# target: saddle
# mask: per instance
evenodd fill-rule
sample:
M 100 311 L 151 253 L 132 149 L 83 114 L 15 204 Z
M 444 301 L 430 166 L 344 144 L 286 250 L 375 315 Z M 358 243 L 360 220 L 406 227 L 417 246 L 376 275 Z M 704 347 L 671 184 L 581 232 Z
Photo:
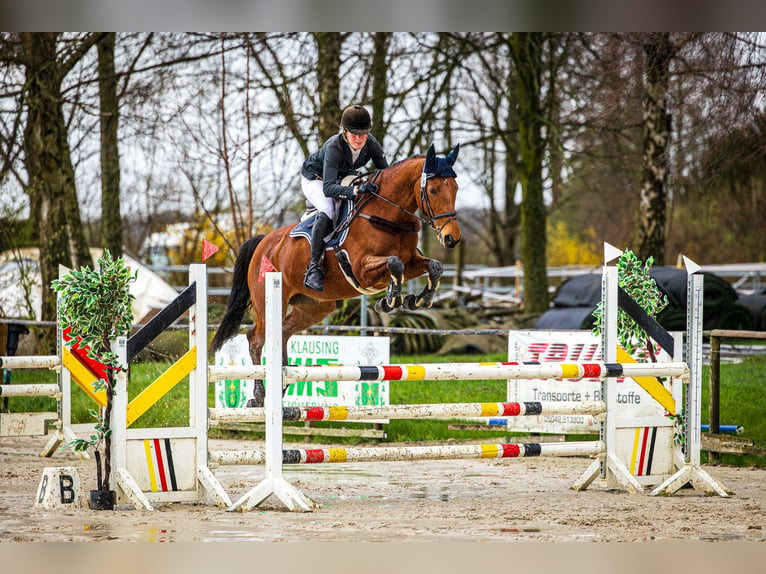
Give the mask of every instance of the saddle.
M 368 220 L 372 225 L 392 234 L 411 233 L 419 233 L 421 226 L 419 221 L 408 223 L 398 223 L 389 221 L 375 215 L 357 214 L 354 209 L 356 199 L 343 199 L 338 201 L 333 231 L 331 235 L 326 241 L 326 250 L 333 250 L 341 271 L 350 285 L 360 293 L 372 294 L 377 293 L 378 289 L 362 287 L 353 272 L 351 258 L 347 250 L 341 248 L 349 234 L 351 220 L 355 217 L 362 217 Z M 289 237 L 304 237 L 310 244 L 313 225 L 316 219 L 317 211 L 312 205 L 307 210 L 303 215 L 300 222 L 290 233 Z M 350 175 L 342 180 L 342 185 L 353 185 L 360 184 L 371 179 L 370 177 Z
M 351 217 L 354 199 L 342 199 L 336 201 L 335 221 L 332 233 L 330 237 L 326 242 L 326 249 L 338 247 L 343 243 L 348 234 L 348 225 L 338 225 L 345 222 Z M 311 244 L 311 234 L 314 223 L 316 219 L 317 211 L 315 207 L 307 203 L 307 208 L 300 218 L 300 222 L 290 233 L 290 237 L 303 237 Z M 341 185 L 348 186 L 360 184 L 368 180 L 368 178 L 360 175 L 352 174 L 342 178 Z M 341 233 L 337 233 L 338 228 L 342 229 Z
M 326 242 L 326 248 L 329 249 L 341 246 L 348 234 L 349 226 L 339 224 L 349 219 L 352 211 L 353 204 L 353 200 L 344 200 L 338 200 L 339 204 L 336 210 L 336 219 L 333 231 L 331 236 Z M 318 212 L 315 208 L 311 207 L 303 215 L 300 222 L 289 234 L 290 237 L 304 237 L 310 244 L 313 226 Z M 339 227 L 343 228 L 340 234 L 336 233 Z

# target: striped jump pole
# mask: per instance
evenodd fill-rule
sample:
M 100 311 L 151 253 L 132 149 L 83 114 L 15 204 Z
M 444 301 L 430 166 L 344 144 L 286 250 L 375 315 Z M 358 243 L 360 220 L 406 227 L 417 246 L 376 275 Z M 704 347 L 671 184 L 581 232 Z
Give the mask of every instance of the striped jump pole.
M 658 376 L 679 378 L 688 376 L 688 365 L 682 362 L 662 363 L 618 363 L 614 362 L 562 363 L 516 362 L 495 362 L 491 363 L 430 363 L 419 365 L 383 365 L 379 366 L 341 365 L 321 365 L 283 366 L 282 371 L 287 382 L 304 381 L 364 381 L 385 380 L 389 381 L 422 380 L 486 380 L 509 379 L 566 379 L 570 380 L 587 379 L 654 377 Z M 263 379 L 267 368 L 262 365 L 251 366 L 222 365 L 208 367 L 208 380 L 212 382 L 224 379 Z
M 283 421 L 356 421 L 382 419 L 462 418 L 469 417 L 498 417 L 583 414 L 595 416 L 606 411 L 605 403 L 601 401 L 581 402 L 510 402 L 488 403 L 461 403 L 361 406 L 283 407 Z M 209 409 L 210 420 L 220 423 L 247 422 L 262 422 L 266 420 L 265 408 L 239 408 Z
M 688 366 L 684 362 L 655 364 L 649 363 L 629 363 L 625 364 L 597 362 L 581 363 L 499 362 L 495 363 L 439 363 L 415 365 L 361 366 L 336 366 L 332 365 L 296 366 L 284 367 L 285 377 L 293 381 L 307 381 L 344 380 L 353 381 L 382 380 L 395 381 L 418 380 L 562 379 L 575 380 L 586 378 L 605 379 L 605 378 L 658 376 L 681 377 L 688 376 Z
M 282 451 L 282 465 L 327 463 L 382 462 L 451 459 L 494 459 L 545 456 L 595 456 L 604 452 L 606 446 L 600 441 L 586 441 L 584 442 L 555 443 L 488 444 L 466 445 L 382 447 L 303 449 L 287 449 Z M 266 459 L 265 452 L 258 450 L 252 451 L 210 451 L 210 462 L 225 465 L 262 465 Z

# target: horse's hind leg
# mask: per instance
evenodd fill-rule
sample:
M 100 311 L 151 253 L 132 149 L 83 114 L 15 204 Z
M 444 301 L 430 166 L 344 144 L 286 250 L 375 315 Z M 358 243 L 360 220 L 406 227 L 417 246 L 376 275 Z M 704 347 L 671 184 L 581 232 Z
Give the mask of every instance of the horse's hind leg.
M 420 294 L 416 295 L 410 295 L 406 296 L 402 305 L 404 309 L 411 310 L 415 310 L 423 308 L 430 308 L 433 301 L 433 297 L 439 286 L 441 277 L 443 273 L 443 266 L 438 260 L 432 259 L 428 261 L 428 278 L 426 286 Z
M 264 328 L 263 324 L 260 320 L 256 320 L 255 326 L 247 332 L 247 336 L 249 344 L 249 350 L 253 365 L 261 365 L 261 352 L 265 341 Z M 253 397 L 246 402 L 246 407 L 263 407 L 265 402 L 265 386 L 262 379 L 254 379 Z
M 374 307 L 377 312 L 383 312 L 387 313 L 398 307 L 401 307 L 403 303 L 402 291 L 402 287 L 404 279 L 404 272 L 405 268 L 401 259 L 396 256 L 390 256 L 387 261 L 387 267 L 391 277 L 387 290 L 386 295 L 383 299 L 378 300 Z

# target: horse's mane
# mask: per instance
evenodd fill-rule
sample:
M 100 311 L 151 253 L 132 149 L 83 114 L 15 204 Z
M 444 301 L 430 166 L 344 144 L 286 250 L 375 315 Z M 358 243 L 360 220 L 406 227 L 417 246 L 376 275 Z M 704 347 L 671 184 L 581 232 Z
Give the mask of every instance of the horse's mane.
M 378 176 L 382 181 L 386 181 L 392 177 L 395 177 L 399 171 L 413 160 L 426 157 L 422 155 L 413 155 L 411 156 L 397 161 L 392 164 L 388 168 L 378 171 L 379 175 Z

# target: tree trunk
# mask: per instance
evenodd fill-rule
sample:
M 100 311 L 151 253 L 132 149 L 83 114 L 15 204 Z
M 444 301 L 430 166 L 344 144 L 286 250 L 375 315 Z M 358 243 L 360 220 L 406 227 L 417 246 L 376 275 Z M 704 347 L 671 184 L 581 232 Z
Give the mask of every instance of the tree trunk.
M 104 33 L 98 43 L 98 69 L 100 102 L 101 164 L 101 185 L 102 191 L 101 200 L 102 214 L 101 223 L 102 247 L 109 250 L 114 258 L 121 257 L 123 248 L 121 215 L 120 214 L 120 163 L 118 145 L 118 132 L 119 116 L 117 90 L 117 80 L 114 57 L 116 33 Z
M 384 141 L 386 133 L 385 124 L 383 120 L 384 116 L 385 104 L 388 93 L 388 87 L 387 78 L 388 66 L 387 62 L 388 54 L 388 49 L 392 34 L 389 32 L 378 32 L 373 34 L 374 51 L 373 53 L 371 73 L 372 79 L 372 96 L 371 100 L 372 112 L 372 132 L 385 150 Z
M 25 164 L 29 180 L 27 191 L 30 198 L 31 216 L 38 231 L 38 243 L 40 251 L 40 267 L 42 278 L 42 321 L 56 320 L 56 299 L 50 288 L 51 281 L 57 278 L 59 265 L 78 268 L 92 262 L 83 231 L 77 199 L 62 102 L 61 89 L 64 73 L 57 60 L 56 47 L 58 33 L 23 33 L 21 37 L 26 76 L 25 100 L 27 111 L 27 121 L 24 133 Z
M 342 34 L 335 32 L 315 33 L 314 37 L 317 45 L 317 72 L 319 99 L 318 128 L 321 142 L 338 133 L 341 109 L 340 98 L 340 53 L 342 42 Z
M 517 187 L 519 182 L 518 177 L 516 161 L 515 161 L 518 150 L 515 146 L 507 145 L 506 150 L 504 193 L 503 232 L 506 238 L 500 249 L 498 265 L 502 266 L 511 265 L 518 259 L 519 253 L 518 243 L 521 223 L 520 218 L 520 208 L 515 199 Z
M 674 52 L 668 32 L 648 34 L 643 46 L 646 59 L 645 88 L 643 106 L 644 110 L 643 167 L 639 214 L 639 244 L 637 256 L 644 261 L 653 256 L 655 265 L 664 265 L 668 185 L 668 151 L 670 132 L 671 117 L 667 110 L 666 97 L 669 84 L 669 66 Z
M 546 262 L 546 213 L 543 197 L 543 181 L 542 174 L 544 151 L 544 141 L 542 131 L 544 119 L 541 107 L 542 50 L 544 37 L 542 33 L 514 33 L 511 44 L 513 57 L 517 73 L 519 124 L 519 178 L 522 185 L 521 220 L 521 254 L 524 265 L 523 302 L 525 313 L 540 313 L 545 311 L 549 304 Z

